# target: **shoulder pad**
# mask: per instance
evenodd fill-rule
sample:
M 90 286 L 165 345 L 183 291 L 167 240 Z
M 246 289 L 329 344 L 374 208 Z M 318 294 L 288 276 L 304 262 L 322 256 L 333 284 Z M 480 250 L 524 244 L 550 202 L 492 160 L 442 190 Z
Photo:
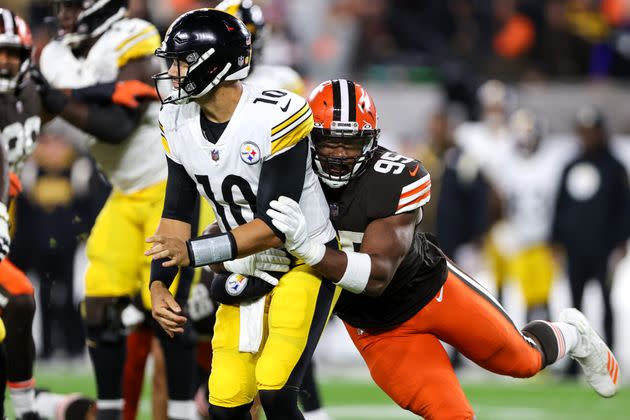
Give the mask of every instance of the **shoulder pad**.
M 261 91 L 263 99 L 265 98 L 264 94 L 273 92 L 277 95 L 283 95 L 275 100 L 277 101 L 269 115 L 271 124 L 270 125 L 271 156 L 287 150 L 304 138 L 309 134 L 313 127 L 313 118 L 311 110 L 305 99 L 291 92 L 285 90 Z
M 109 36 L 108 43 L 115 53 L 117 67 L 122 67 L 131 60 L 147 56 L 152 56 L 155 50 L 160 46 L 161 38 L 157 28 L 152 24 L 141 19 L 123 19 L 115 23 L 110 30 L 105 33 Z
M 370 177 L 372 184 L 369 188 L 373 191 L 378 191 L 382 205 L 377 214 L 372 214 L 371 218 L 381 218 L 412 211 L 426 204 L 430 199 L 431 184 L 430 175 L 422 164 L 417 160 L 403 156 L 383 148 L 379 148 L 372 159 L 365 175 Z

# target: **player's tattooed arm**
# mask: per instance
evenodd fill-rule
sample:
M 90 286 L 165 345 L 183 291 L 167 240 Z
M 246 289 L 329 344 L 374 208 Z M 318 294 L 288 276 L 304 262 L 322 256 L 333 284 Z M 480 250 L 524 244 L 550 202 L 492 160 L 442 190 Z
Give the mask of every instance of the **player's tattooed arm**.
M 341 251 L 326 247 L 322 244 L 314 243 L 306 236 L 306 221 L 297 203 L 282 196 L 279 200 L 272 202 L 268 214 L 272 217 L 274 225 L 286 235 L 286 248 L 295 256 L 304 260 L 328 279 L 351 292 L 377 296 L 381 295 L 391 281 L 399 265 L 412 244 L 418 210 L 375 220 L 368 225 L 363 238 L 360 252 Z

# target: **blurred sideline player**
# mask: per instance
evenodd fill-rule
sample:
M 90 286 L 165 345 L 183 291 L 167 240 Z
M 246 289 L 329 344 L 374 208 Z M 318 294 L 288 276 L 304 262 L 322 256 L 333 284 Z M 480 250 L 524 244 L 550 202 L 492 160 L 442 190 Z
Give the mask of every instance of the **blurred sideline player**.
M 496 373 L 516 377 L 529 377 L 568 354 L 580 362 L 590 385 L 603 397 L 613 397 L 620 383 L 618 364 L 609 349 L 580 312 L 573 308 L 562 311 L 561 322 L 532 321 L 519 331 L 496 300 L 475 281 L 450 262 L 421 230 L 422 208 L 430 199 L 431 178 L 419 162 L 378 146 L 377 111 L 367 92 L 358 84 L 343 79 L 323 82 L 312 92 L 309 101 L 314 115 L 315 127 L 311 133 L 315 167 L 331 207 L 331 216 L 342 239 L 343 251 L 324 247 L 306 236 L 307 220 L 296 202 L 286 196 L 270 202 L 272 223 L 286 235 L 286 249 L 296 257 L 304 260 L 343 289 L 336 311 L 345 324 L 352 340 L 366 362 L 376 383 L 400 406 L 427 419 L 474 419 L 474 413 L 461 388 L 445 351 L 439 340 L 443 340 L 486 369 Z M 374 191 L 379 191 L 379 200 L 373 200 Z
M 131 298 L 139 294 L 145 308 L 151 307 L 147 287 L 151 265 L 140 256 L 145 248 L 144 238 L 153 232 L 159 221 L 161 204 L 165 190 L 166 166 L 158 143 L 159 131 L 154 125 L 160 105 L 146 102 L 134 109 L 96 101 L 89 95 L 68 98 L 61 90 L 106 83 L 116 86 L 122 81 L 131 79 L 147 82 L 160 67 L 153 57 L 153 52 L 161 43 L 156 27 L 144 20 L 128 18 L 125 0 L 105 0 L 97 2 L 75 1 L 52 1 L 59 27 L 58 37 L 47 44 L 41 55 L 41 73 L 33 71 L 30 76 L 38 81 L 41 98 L 46 110 L 91 135 L 77 132 L 76 136 L 88 144 L 90 151 L 113 186 L 113 191 L 98 217 L 88 240 L 87 249 L 89 263 L 86 275 L 86 297 L 83 310 L 87 329 L 88 348 L 96 376 L 98 419 L 119 419 L 123 408 L 122 387 L 123 368 L 125 361 L 126 329 L 140 318 L 132 308 Z M 186 419 L 194 409 L 192 399 L 195 392 L 192 388 L 194 344 L 190 333 L 181 335 L 177 340 L 170 340 L 157 328 L 165 352 L 169 396 L 168 417 L 174 419 Z M 178 290 L 184 296 L 188 295 L 186 290 Z
M 269 249 L 282 246 L 283 236 L 275 231 L 265 211 L 272 199 L 286 194 L 302 202 L 312 221 L 310 235 L 335 247 L 335 233 L 328 217 L 328 208 L 310 163 L 307 136 L 312 127 L 310 108 L 303 98 L 284 90 L 266 90 L 240 82 L 248 74 L 251 57 L 251 37 L 243 23 L 229 14 L 215 9 L 199 9 L 180 16 L 170 27 L 161 48 L 155 54 L 172 62 L 168 71 L 155 76 L 157 81 L 163 80 L 172 84 L 171 96 L 162 99 L 164 104 L 160 116 L 169 168 L 168 183 L 163 216 L 156 235 L 146 240 L 154 245 L 147 255 L 153 255 L 151 291 L 154 317 L 170 335 L 179 333 L 186 319 L 166 288 L 177 271 L 177 266 L 200 266 L 228 261 L 227 265 L 241 265 L 243 274 L 257 273 L 260 282 L 278 283 L 268 294 L 246 304 L 236 305 L 221 304 L 217 312 L 212 345 L 212 368 L 209 381 L 210 415 L 214 420 L 251 418 L 249 411 L 257 391 L 268 419 L 303 419 L 296 402 L 303 375 L 340 291 L 329 282 L 324 282 L 302 263 L 277 279 L 255 267 L 258 260 L 281 258 L 282 251 Z M 223 234 L 191 239 L 190 225 L 192 205 L 200 192 L 212 205 Z M 237 290 L 244 285 L 239 277 L 234 285 Z
M 507 259 L 497 244 L 497 232 L 494 228 L 501 217 L 501 200 L 499 187 L 504 171 L 503 161 L 512 153 L 510 149 L 512 144 L 511 135 L 508 125 L 508 113 L 513 101 L 513 96 L 505 84 L 497 80 L 490 80 L 481 85 L 478 91 L 478 99 L 481 106 L 482 120 L 477 122 L 465 122 L 458 127 L 455 132 L 455 138 L 458 145 L 470 156 L 476 161 L 490 187 L 490 198 L 488 219 L 491 227 L 485 242 L 484 250 L 496 283 L 500 302 L 502 295 L 502 289 L 507 277 Z
M 23 163 L 33 150 L 41 124 L 41 114 L 50 119 L 50 114 L 43 113 L 36 85 L 27 76 L 30 64 L 32 45 L 30 30 L 24 21 L 7 9 L 0 9 L 0 104 L 4 112 L 0 112 L 0 129 L 3 144 L 7 147 L 11 181 L 10 196 L 16 196 L 21 189 L 18 175 Z M 14 409 L 18 417 L 33 418 L 34 386 L 32 371 L 35 353 L 31 329 L 35 306 L 32 287 L 27 277 L 7 260 L 0 265 L 0 293 L 2 297 L 2 310 L 7 329 L 8 365 L 7 371 Z M 93 86 L 66 92 L 71 96 L 99 93 L 99 100 L 115 102 L 122 106 L 135 106 L 136 94 L 147 95 L 148 86 L 133 81 L 125 83 Z
M 263 51 L 269 29 L 265 24 L 264 16 L 261 8 L 250 0 L 227 0 L 218 4 L 215 8 L 226 12 L 238 18 L 245 24 L 252 37 L 252 60 L 250 72 L 246 79 L 246 83 L 268 89 L 285 89 L 304 97 L 304 82 L 297 72 L 290 67 L 284 66 L 262 64 Z M 308 366 L 304 375 L 304 379 L 300 393 L 300 401 L 303 407 L 303 414 L 307 420 L 328 419 L 327 415 L 322 407 L 319 393 L 314 376 L 314 366 L 312 361 Z M 199 296 L 208 296 L 202 292 Z
M 497 187 L 502 198 L 503 219 L 495 228 L 494 240 L 505 257 L 506 276 L 518 282 L 524 295 L 527 311 L 527 321 L 538 319 L 549 319 L 548 299 L 556 269 L 551 246 L 548 241 L 550 236 L 554 205 L 563 166 L 562 161 L 567 159 L 563 149 L 554 143 L 545 141 L 542 124 L 531 111 L 526 109 L 518 109 L 510 118 L 509 124 L 513 139 L 511 142 L 512 152 L 507 155 L 504 163 L 505 169 Z

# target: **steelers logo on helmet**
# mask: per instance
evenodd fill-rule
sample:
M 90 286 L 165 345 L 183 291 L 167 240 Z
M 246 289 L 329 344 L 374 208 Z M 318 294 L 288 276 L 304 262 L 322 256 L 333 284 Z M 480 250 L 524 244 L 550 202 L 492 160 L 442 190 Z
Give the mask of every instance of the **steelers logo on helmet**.
M 225 289 L 228 294 L 232 296 L 239 296 L 243 291 L 247 285 L 248 281 L 247 277 L 240 274 L 233 273 L 227 278 L 225 282 Z
M 249 74 L 252 50 L 251 43 L 251 36 L 242 22 L 234 16 L 220 10 L 205 8 L 187 12 L 176 19 L 168 29 L 161 47 L 156 50 L 155 55 L 165 59 L 170 67 L 167 71 L 162 72 L 153 76 L 162 103 L 184 104 L 208 94 L 215 86 L 224 81 L 242 80 Z M 161 82 L 167 82 L 171 87 L 169 96 L 163 98 Z
M 325 81 L 314 89 L 308 99 L 314 118 L 314 128 L 310 135 L 313 152 L 314 168 L 321 180 L 330 187 L 337 188 L 347 185 L 350 180 L 362 173 L 377 147 L 377 140 L 380 131 L 377 126 L 377 116 L 376 109 L 368 93 L 361 85 L 345 79 Z

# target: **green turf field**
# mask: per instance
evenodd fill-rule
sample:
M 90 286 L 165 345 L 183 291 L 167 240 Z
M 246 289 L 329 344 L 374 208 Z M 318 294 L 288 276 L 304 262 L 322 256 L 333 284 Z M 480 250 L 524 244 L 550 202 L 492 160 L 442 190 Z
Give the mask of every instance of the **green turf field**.
M 483 383 L 465 383 L 464 388 L 476 412 L 478 419 L 501 420 L 529 419 L 542 420 L 615 420 L 630 419 L 630 388 L 625 388 L 615 398 L 608 400 L 600 398 L 584 384 L 557 382 L 547 378 L 522 381 L 510 380 L 506 381 L 500 380 Z M 415 417 L 392 404 L 386 395 L 371 383 L 352 381 L 337 378 L 324 380 L 321 385 L 324 401 L 333 419 L 355 420 L 370 419 L 382 420 L 413 418 Z M 37 376 L 38 386 L 50 388 L 58 392 L 82 392 L 90 395 L 94 395 L 94 382 L 87 373 L 79 372 L 46 371 L 39 369 Z M 145 389 L 145 400 L 141 408 L 141 420 L 150 420 L 148 393 Z

